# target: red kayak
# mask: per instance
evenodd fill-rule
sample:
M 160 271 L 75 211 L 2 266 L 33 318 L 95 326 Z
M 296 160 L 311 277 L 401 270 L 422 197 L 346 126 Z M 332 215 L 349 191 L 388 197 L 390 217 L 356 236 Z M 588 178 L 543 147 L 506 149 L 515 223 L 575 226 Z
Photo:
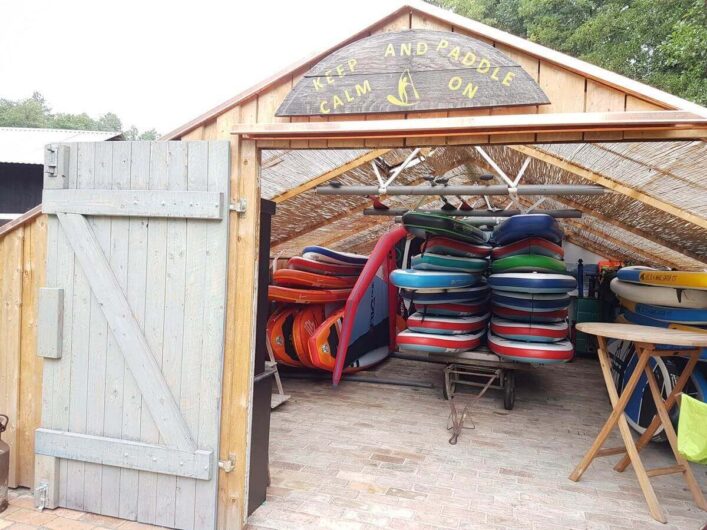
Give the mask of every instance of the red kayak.
M 316 303 L 322 303 L 346 301 L 352 289 L 336 289 L 320 290 L 299 288 L 291 288 L 271 285 L 268 289 L 268 299 L 275 301 L 301 304 Z
M 357 276 L 351 276 L 339 277 L 330 275 L 320 274 L 292 269 L 280 269 L 273 272 L 273 283 L 280 286 L 291 287 L 317 288 L 330 289 L 343 289 L 353 287 L 357 280 Z
M 337 276 L 358 276 L 363 268 L 363 265 L 348 264 L 348 265 L 329 263 L 308 258 L 296 256 L 289 259 L 286 266 L 291 269 L 318 274 Z
M 537 312 L 525 310 L 508 308 L 494 304 L 492 306 L 492 313 L 497 316 L 510 320 L 528 322 L 559 322 L 567 318 L 568 314 L 568 310 L 564 309 L 542 312 Z
M 461 257 L 486 257 L 491 253 L 492 247 L 485 245 L 473 244 L 455 240 L 441 236 L 432 236 L 422 245 L 422 253 L 428 252 L 443 255 L 447 255 Z
M 266 327 L 266 343 L 267 347 L 273 354 L 277 362 L 288 366 L 299 367 L 303 366 L 297 354 L 293 340 L 292 327 L 299 308 L 290 306 L 286 306 L 278 309 L 269 317 Z
M 539 237 L 530 237 L 512 243 L 494 248 L 491 255 L 493 259 L 499 259 L 507 257 L 526 254 L 547 256 L 555 259 L 562 260 L 564 256 L 564 251 L 561 246 Z

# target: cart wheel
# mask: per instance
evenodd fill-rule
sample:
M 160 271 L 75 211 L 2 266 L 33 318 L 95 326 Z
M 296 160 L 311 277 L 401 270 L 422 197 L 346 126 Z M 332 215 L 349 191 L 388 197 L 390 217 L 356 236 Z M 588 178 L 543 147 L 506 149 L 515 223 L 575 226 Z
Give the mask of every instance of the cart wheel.
M 515 398 L 515 374 L 511 371 L 505 371 L 503 378 L 504 402 L 504 410 L 512 410 L 514 406 Z

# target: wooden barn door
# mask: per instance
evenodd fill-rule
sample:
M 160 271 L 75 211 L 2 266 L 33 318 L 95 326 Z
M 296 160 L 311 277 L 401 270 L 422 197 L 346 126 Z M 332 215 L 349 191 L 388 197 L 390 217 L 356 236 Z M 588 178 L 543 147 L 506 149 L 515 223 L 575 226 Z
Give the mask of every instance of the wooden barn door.
M 219 423 L 224 339 L 228 232 L 229 143 L 225 142 L 103 142 L 49 146 L 46 155 L 43 210 L 49 214 L 46 287 L 40 291 L 39 354 L 44 357 L 42 422 L 36 433 L 36 502 L 49 507 L 60 506 L 170 527 L 203 529 L 215 527 L 217 496 Z

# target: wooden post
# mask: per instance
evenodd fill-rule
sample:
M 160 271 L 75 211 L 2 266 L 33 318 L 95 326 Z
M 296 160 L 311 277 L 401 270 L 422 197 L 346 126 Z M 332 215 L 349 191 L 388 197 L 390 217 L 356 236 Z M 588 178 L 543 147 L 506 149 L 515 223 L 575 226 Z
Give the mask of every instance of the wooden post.
M 247 483 L 250 450 L 249 446 L 250 434 L 256 318 L 259 225 L 260 213 L 260 154 L 253 140 L 243 140 L 239 135 L 230 136 L 231 125 L 237 120 L 254 121 L 255 105 L 253 101 L 219 118 L 219 136 L 231 140 L 231 205 L 245 199 L 245 212 L 230 211 L 226 328 L 221 426 L 220 460 L 231 460 L 236 467 L 228 473 L 221 469 L 219 475 L 218 528 L 223 530 L 243 527 L 247 516 Z

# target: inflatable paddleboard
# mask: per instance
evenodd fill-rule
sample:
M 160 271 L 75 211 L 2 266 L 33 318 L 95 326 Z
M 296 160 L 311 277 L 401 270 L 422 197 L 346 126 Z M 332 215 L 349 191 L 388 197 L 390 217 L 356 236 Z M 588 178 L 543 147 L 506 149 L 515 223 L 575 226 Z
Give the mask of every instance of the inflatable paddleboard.
M 286 306 L 275 311 L 269 318 L 266 325 L 266 343 L 268 350 L 272 352 L 277 362 L 288 366 L 297 367 L 303 366 L 297 354 L 293 339 L 293 329 L 295 317 L 298 311 L 298 307 Z
M 488 266 L 488 260 L 481 258 L 472 258 L 452 256 L 447 256 L 428 252 L 424 254 L 417 255 L 412 258 L 412 268 L 416 270 L 453 271 L 475 273 L 481 273 L 485 272 Z
M 694 289 L 707 290 L 707 272 L 669 271 L 662 271 L 645 267 L 624 267 L 618 271 L 617 276 L 621 281 L 663 287 L 670 287 L 680 289 Z
M 458 272 L 425 271 L 406 269 L 396 269 L 390 275 L 390 280 L 396 287 L 415 290 L 426 289 L 448 289 L 469 287 L 478 284 L 481 280 L 481 275 Z
M 438 236 L 432 236 L 422 245 L 422 253 L 429 252 L 442 255 L 465 257 L 472 257 L 483 258 L 488 256 L 492 251 L 492 247 L 488 245 L 473 244 L 455 240 L 446 237 Z
M 424 291 L 403 289 L 399 292 L 404 299 L 413 301 L 416 304 L 437 304 L 477 302 L 487 298 L 489 290 L 488 286 L 484 285 L 458 289 Z
M 484 329 L 476 333 L 472 334 L 448 335 L 424 333 L 419 333 L 408 330 L 402 332 L 397 335 L 397 344 L 400 349 L 407 350 L 423 351 L 437 353 L 458 353 L 477 348 L 481 343 L 486 331 Z
M 619 297 L 621 306 L 636 314 L 660 321 L 692 325 L 707 325 L 707 309 L 673 308 L 648 304 L 636 303 Z
M 415 309 L 423 315 L 442 316 L 467 316 L 483 314 L 488 312 L 489 306 L 488 301 L 486 299 L 475 303 L 450 303 L 430 304 L 414 303 Z
M 492 294 L 492 301 L 499 306 L 536 312 L 544 312 L 568 308 L 570 302 L 570 297 L 565 293 L 538 294 L 524 293 L 505 291 L 494 291 Z
M 363 255 L 335 251 L 324 247 L 316 246 L 306 246 L 303 251 L 303 257 L 327 263 L 343 265 L 355 265 L 364 266 L 367 261 L 368 257 Z
M 325 318 L 324 306 L 319 304 L 310 304 L 297 308 L 292 328 L 292 341 L 299 361 L 305 366 L 311 368 L 315 368 L 309 357 L 309 339 L 317 328 L 321 325 Z
M 505 319 L 523 322 L 532 322 L 543 323 L 560 322 L 566 319 L 568 315 L 568 310 L 564 309 L 544 312 L 536 312 L 528 310 L 508 308 L 496 304 L 492 304 L 492 313 L 497 316 L 501 317 Z
M 413 212 L 407 212 L 402 217 L 403 225 L 409 233 L 424 239 L 430 236 L 442 236 L 456 240 L 476 244 L 484 244 L 487 240 L 487 235 L 480 229 L 470 224 L 460 221 L 448 216 L 429 213 Z
M 323 262 L 312 259 L 297 256 L 289 259 L 286 266 L 290 269 L 319 274 L 338 276 L 358 276 L 362 270 L 362 266 L 358 265 L 343 265 Z
M 545 239 L 557 244 L 561 243 L 564 233 L 558 222 L 552 217 L 546 214 L 523 214 L 510 217 L 496 227 L 493 232 L 493 240 L 499 245 L 506 245 L 531 237 L 537 237 Z
M 268 299 L 275 301 L 286 302 L 299 304 L 336 302 L 345 301 L 349 295 L 352 289 L 336 289 L 322 290 L 295 288 L 284 287 L 271 285 L 268 289 Z
M 505 245 L 493 248 L 491 255 L 493 259 L 499 259 L 517 255 L 540 255 L 562 260 L 564 256 L 564 251 L 560 245 L 551 242 L 545 239 L 537 237 L 530 237 Z
M 572 343 L 567 340 L 563 340 L 551 343 L 535 343 L 522 341 L 510 340 L 490 333 L 487 340 L 489 349 L 494 353 L 507 360 L 537 364 L 549 364 L 566 362 L 572 359 L 574 354 L 574 349 Z
M 278 269 L 273 274 L 273 283 L 280 286 L 289 287 L 319 288 L 328 289 L 344 289 L 353 287 L 357 280 L 356 276 L 348 276 L 340 277 L 314 273 L 290 269 Z
M 557 342 L 561 340 L 567 339 L 568 331 L 569 327 L 566 321 L 558 323 L 526 323 L 502 319 L 494 316 L 491 320 L 490 327 L 491 332 L 497 336 L 511 340 L 544 343 Z
M 346 308 L 342 308 L 329 316 L 314 332 L 308 340 L 309 358 L 314 367 L 330 372 L 334 370 L 341 334 L 342 322 Z M 347 349 L 347 361 L 351 355 L 352 360 L 346 363 L 345 373 L 350 373 L 371 367 L 385 359 L 390 354 L 387 346 L 368 347 L 378 342 L 380 338 L 388 339 L 384 336 L 387 332 L 387 320 L 382 320 L 382 327 L 380 322 L 366 333 L 357 336 Z
M 643 285 L 629 282 L 614 278 L 610 284 L 610 288 L 617 296 L 636 303 L 650 304 L 678 308 L 701 309 L 707 309 L 707 291 L 703 290 L 689 289 L 680 289 L 668 287 L 663 287 Z
M 548 256 L 523 254 L 501 258 L 494 260 L 491 265 L 492 273 L 529 272 L 558 273 L 563 273 L 567 271 L 564 262 Z
M 566 293 L 576 288 L 576 279 L 572 276 L 561 274 L 531 273 L 503 273 L 499 274 L 492 274 L 488 279 L 489 285 L 494 289 L 505 291 L 510 291 L 530 293 Z
M 407 320 L 408 329 L 415 332 L 449 335 L 467 334 L 484 329 L 490 317 L 488 313 L 478 316 L 455 317 L 433 316 L 417 312 L 410 316 Z

